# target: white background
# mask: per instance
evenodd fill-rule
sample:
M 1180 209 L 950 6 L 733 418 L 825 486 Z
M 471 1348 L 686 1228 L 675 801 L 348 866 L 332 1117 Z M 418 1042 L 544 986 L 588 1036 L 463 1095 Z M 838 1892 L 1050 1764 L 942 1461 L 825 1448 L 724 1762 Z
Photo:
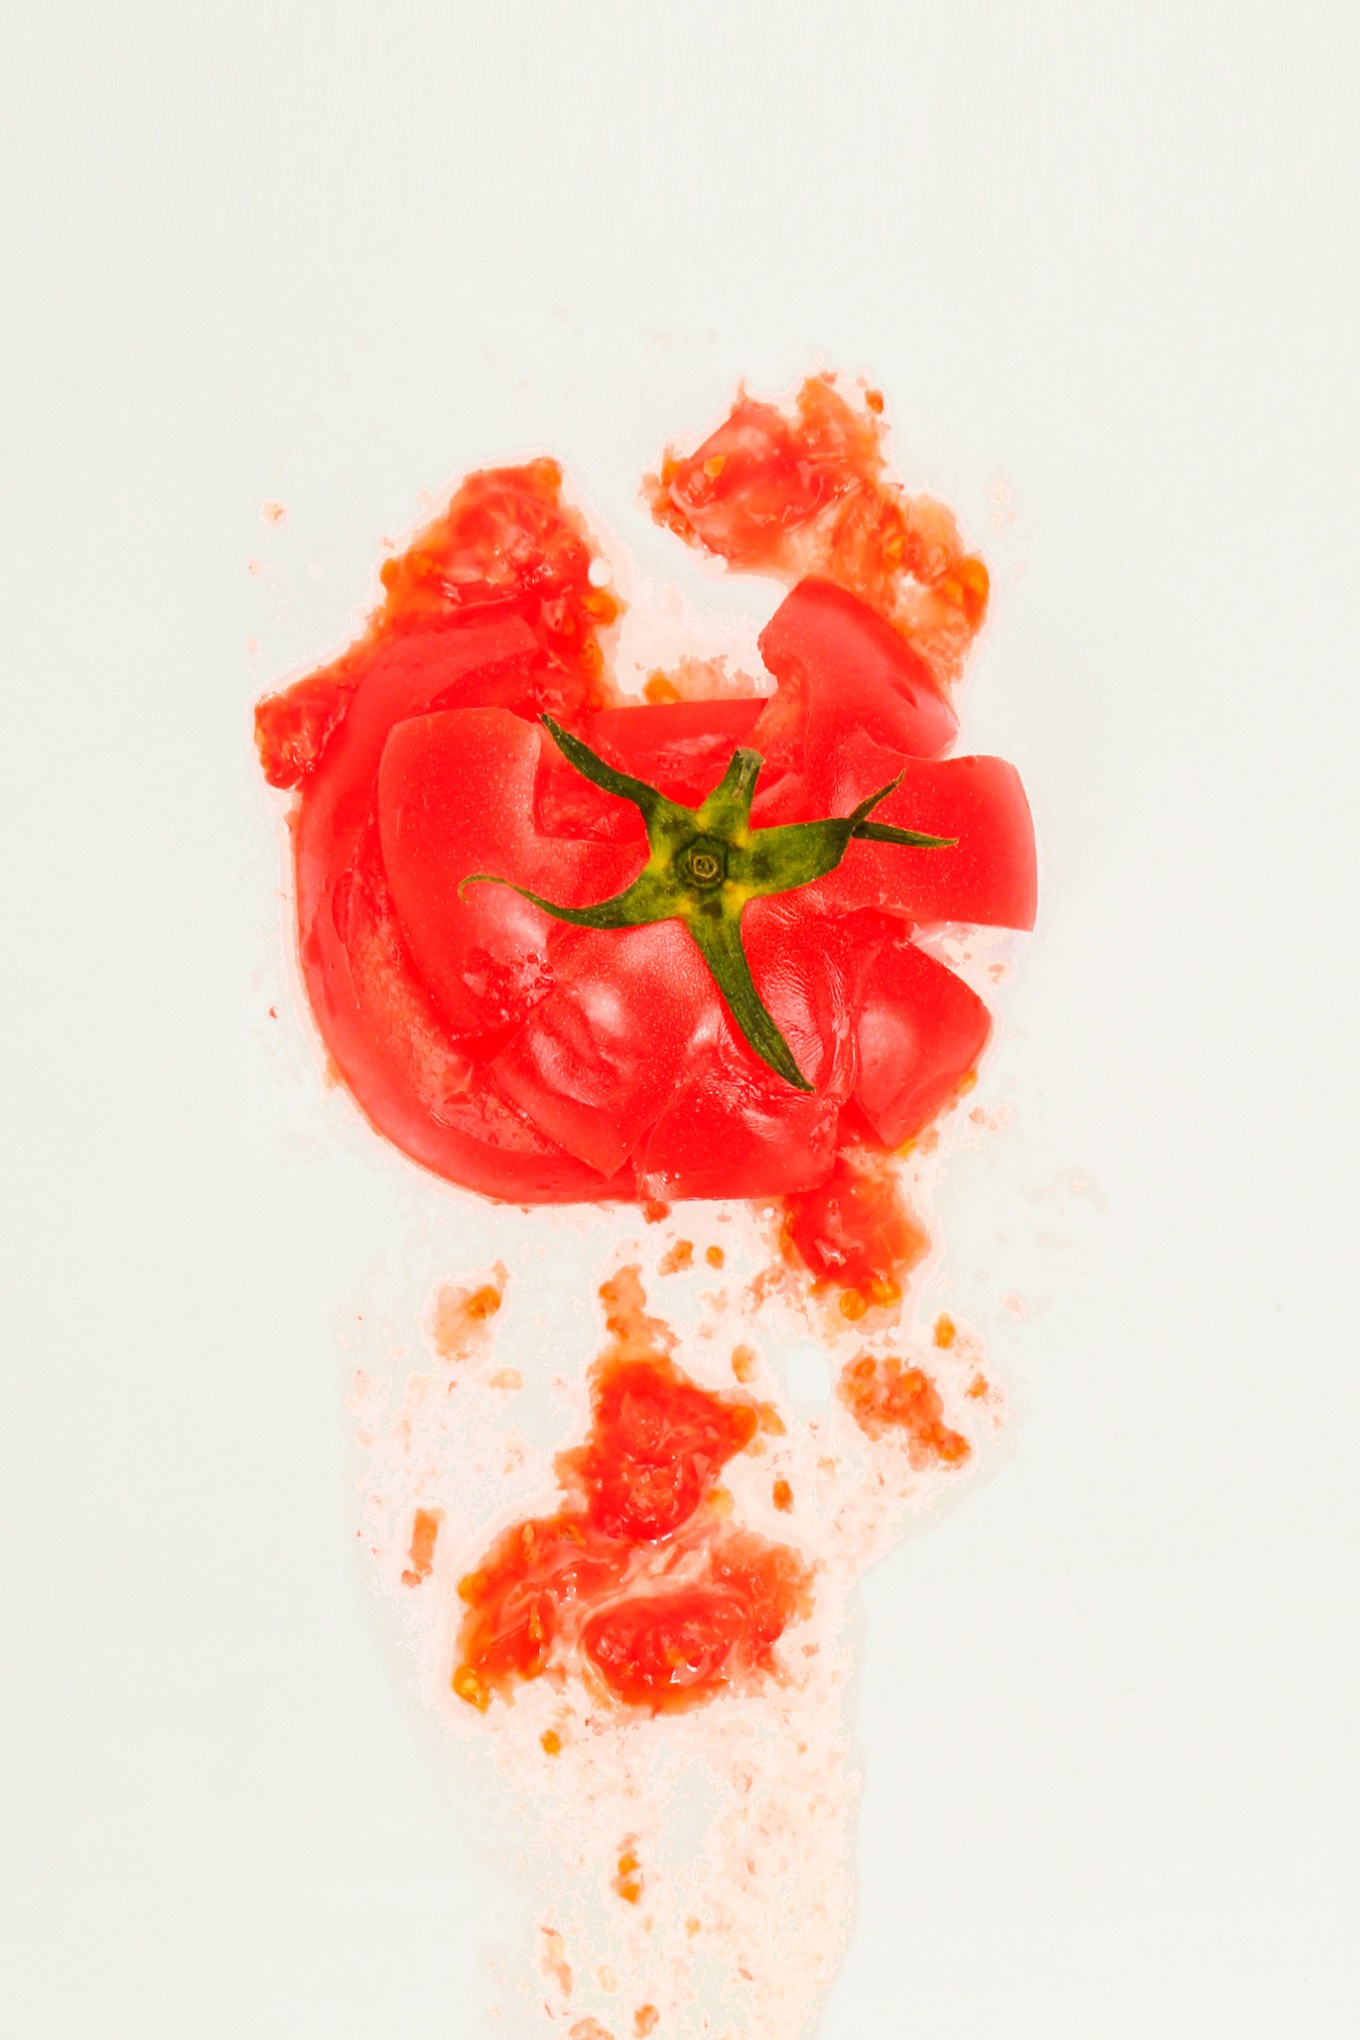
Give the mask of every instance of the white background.
M 859 1930 L 824 2020 L 824 2039 L 1336 2034 L 1355 2031 L 1356 1005 L 1356 15 L 1349 5 L 586 5 L 8 5 L 3 97 L 6 1170 L 3 1456 L 6 2031 L 25 2036 L 477 2034 L 494 1901 L 380 1649 L 358 1565 L 334 1315 L 426 1192 L 349 1132 L 291 1009 L 266 1020 L 283 973 L 275 819 L 247 743 L 254 694 L 346 636 L 371 595 L 378 548 L 466 465 L 540 447 L 557 452 L 654 573 L 681 571 L 630 495 L 662 441 L 715 413 L 737 376 L 778 389 L 823 354 L 885 386 L 907 475 L 950 496 L 997 569 L 997 599 L 969 701 L 969 740 L 1020 762 L 1043 836 L 1045 907 L 989 1083 L 1018 1113 L 996 1162 L 961 1162 L 947 1210 L 963 1296 L 994 1329 L 1018 1408 L 1008 1464 L 871 1581 L 859 1731 L 868 1763 Z M 1014 1288 L 1029 1313 L 1010 1333 L 995 1299 Z

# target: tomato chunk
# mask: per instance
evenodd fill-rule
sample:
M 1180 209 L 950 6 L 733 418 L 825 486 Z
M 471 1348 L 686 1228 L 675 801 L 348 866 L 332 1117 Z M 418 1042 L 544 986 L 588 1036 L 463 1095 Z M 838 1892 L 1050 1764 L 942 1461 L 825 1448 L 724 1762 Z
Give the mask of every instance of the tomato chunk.
M 872 1128 L 887 1148 L 897 1148 L 929 1122 L 952 1099 L 975 1068 L 990 1033 L 990 1017 L 984 1004 L 955 974 L 907 940 L 884 945 L 873 960 L 864 982 L 857 1024 L 858 1069 L 855 1098 Z
M 479 1034 L 516 1025 L 554 983 L 548 943 L 556 928 L 549 917 L 507 886 L 475 885 L 460 896 L 462 881 L 480 872 L 567 900 L 607 896 L 629 882 L 641 862 L 636 849 L 541 835 L 534 825 L 534 788 L 548 740 L 543 730 L 504 709 L 456 710 L 399 722 L 383 749 L 378 781 L 378 814 L 384 866 L 405 939 L 425 983 L 456 1032 Z
M 690 1519 L 723 1465 L 752 1441 L 758 1425 L 753 1404 L 716 1397 L 690 1384 L 668 1360 L 625 1363 L 607 1372 L 596 1394 L 594 1436 L 572 1463 L 589 1496 L 586 1510 L 592 1523 L 605 1534 L 638 1542 L 669 1535 Z
M 765 665 L 778 680 L 801 691 L 803 706 L 801 738 L 805 756 L 824 758 L 851 732 L 859 731 L 889 750 L 930 758 L 948 747 L 957 734 L 958 720 L 924 659 L 883 617 L 855 595 L 825 580 L 810 578 L 799 583 L 775 613 L 759 639 Z
M 814 1277 L 814 1288 L 835 1284 L 843 1291 L 842 1308 L 849 1317 L 858 1317 L 869 1304 L 892 1304 L 900 1298 L 902 1279 L 929 1251 L 929 1237 L 902 1204 L 895 1181 L 882 1164 L 840 1155 L 830 1173 L 810 1191 L 787 1200 L 785 1238 Z
M 460 1636 L 462 1667 L 475 1672 L 479 1681 L 491 1686 L 538 1677 L 545 1670 L 563 1619 L 593 1596 L 617 1586 L 629 1561 L 628 1549 L 599 1538 L 585 1517 L 566 1512 L 553 1517 L 532 1519 L 505 1532 L 479 1566 L 460 1583 L 459 1594 L 469 1608 Z
M 693 1583 L 648 1595 L 634 1595 L 606 1606 L 586 1622 L 583 1637 L 585 1651 L 613 1693 L 627 1704 L 657 1712 L 677 1712 L 701 1703 L 748 1675 L 771 1669 L 773 1648 L 790 1622 L 808 1611 L 808 1571 L 792 1551 L 740 1533 L 709 1548 L 703 1574 Z
M 736 1598 L 711 1589 L 695 1589 L 630 1599 L 606 1608 L 588 1621 L 584 1633 L 585 1650 L 617 1697 L 632 1705 L 674 1711 L 707 1697 L 726 1681 L 729 1662 L 743 1631 L 743 1607 Z

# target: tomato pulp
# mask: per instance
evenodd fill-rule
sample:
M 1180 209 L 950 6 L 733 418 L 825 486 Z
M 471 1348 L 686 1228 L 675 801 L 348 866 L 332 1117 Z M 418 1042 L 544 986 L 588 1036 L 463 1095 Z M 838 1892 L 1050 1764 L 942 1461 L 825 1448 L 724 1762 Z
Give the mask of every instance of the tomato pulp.
M 987 577 L 941 506 L 907 495 L 886 472 L 879 412 L 814 377 L 790 415 L 746 397 L 693 455 L 669 457 L 649 486 L 654 514 L 691 542 L 792 585 L 760 639 L 771 692 L 742 699 L 625 704 L 613 692 L 602 635 L 619 614 L 555 463 L 546 460 L 469 476 L 441 518 L 383 568 L 384 600 L 362 639 L 337 662 L 259 705 L 256 732 L 267 778 L 298 791 L 292 818 L 301 963 L 311 1005 L 335 1068 L 374 1127 L 436 1174 L 515 1202 L 808 1195 L 833 1178 L 849 1148 L 882 1157 L 921 1129 L 968 1077 L 989 1033 L 983 1002 L 914 940 L 919 929 L 947 921 L 1032 926 L 1036 877 L 1030 816 L 1017 774 L 999 758 L 943 756 L 958 732 L 949 690 L 986 609 Z M 947 850 L 856 840 L 828 876 L 744 906 L 741 927 L 753 982 L 810 1086 L 798 1090 L 752 1052 L 687 929 L 678 919 L 606 930 L 564 924 L 505 885 L 460 886 L 487 873 L 576 911 L 628 888 L 650 855 L 639 811 L 573 770 L 539 723 L 546 713 L 617 769 L 691 808 L 714 790 L 739 746 L 760 753 L 753 830 L 845 814 L 894 781 L 874 821 L 949 839 Z
M 592 1385 L 592 1426 L 584 1444 L 560 1456 L 557 1470 L 567 1498 L 557 1513 L 514 1524 L 458 1588 L 466 1607 L 452 1685 L 459 1697 L 482 1709 L 520 1683 L 581 1662 L 619 1702 L 657 1712 L 689 1708 L 774 1665 L 774 1647 L 790 1621 L 808 1610 L 808 1573 L 794 1552 L 749 1532 L 730 1530 L 712 1506 L 722 1466 L 749 1445 L 759 1427 L 757 1405 L 745 1396 L 719 1396 L 695 1385 L 672 1361 L 665 1329 L 644 1314 L 635 1270 L 628 1269 L 603 1289 L 616 1344 L 597 1368 Z

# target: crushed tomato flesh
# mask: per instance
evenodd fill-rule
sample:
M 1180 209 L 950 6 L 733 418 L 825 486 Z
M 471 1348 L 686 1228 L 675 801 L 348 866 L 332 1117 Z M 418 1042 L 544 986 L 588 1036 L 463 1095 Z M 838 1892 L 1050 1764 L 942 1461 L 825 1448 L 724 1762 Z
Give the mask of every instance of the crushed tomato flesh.
M 692 1382 L 670 1359 L 671 1335 L 643 1310 L 636 1270 L 626 1269 L 603 1289 L 614 1339 L 592 1380 L 592 1425 L 584 1443 L 558 1458 L 564 1507 L 507 1528 L 458 1587 L 465 1606 L 453 1691 L 478 1708 L 521 1683 L 582 1658 L 618 1702 L 656 1712 L 686 1709 L 773 1667 L 775 1647 L 788 1624 L 808 1610 L 809 1578 L 797 1553 L 748 1532 L 729 1529 L 709 1504 L 723 1466 L 756 1437 L 759 1407 L 747 1397 L 715 1395 Z

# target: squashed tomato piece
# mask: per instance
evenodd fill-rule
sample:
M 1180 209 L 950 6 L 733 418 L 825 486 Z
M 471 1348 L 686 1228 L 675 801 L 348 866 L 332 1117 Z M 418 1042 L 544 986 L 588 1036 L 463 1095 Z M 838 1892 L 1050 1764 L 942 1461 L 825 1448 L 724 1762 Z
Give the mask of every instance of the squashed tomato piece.
M 865 1307 L 896 1302 L 901 1296 L 901 1277 L 921 1261 L 929 1250 L 929 1238 L 902 1203 L 894 1179 L 880 1163 L 840 1156 L 830 1174 L 809 1191 L 787 1200 L 785 1238 L 814 1277 L 814 1288 L 834 1284 L 842 1290 L 842 1308 L 847 1316 L 859 1316 Z
M 703 1580 L 662 1592 L 629 1597 L 609 1605 L 589 1619 L 582 1634 L 585 1652 L 617 1699 L 654 1712 L 679 1712 L 709 1700 L 737 1681 L 771 1668 L 773 1647 L 791 1620 L 807 1611 L 807 1571 L 792 1552 L 750 1537 L 736 1537 L 710 1551 Z
M 708 1697 L 726 1681 L 730 1660 L 743 1632 L 743 1605 L 734 1597 L 714 1590 L 698 1588 L 632 1598 L 605 1608 L 586 1623 L 584 1649 L 616 1696 L 628 1704 L 658 1711 L 676 1711 Z
M 908 755 L 931 757 L 950 746 L 957 732 L 958 719 L 927 664 L 899 633 L 865 602 L 828 581 L 811 578 L 798 583 L 761 634 L 760 649 L 767 669 L 801 700 L 799 739 L 804 756 L 821 758 L 850 731 L 861 731 L 880 746 Z
M 609 1536 L 640 1542 L 670 1535 L 691 1517 L 725 1463 L 749 1444 L 758 1427 L 754 1404 L 715 1397 L 686 1380 L 669 1360 L 659 1358 L 622 1364 L 608 1371 L 597 1388 L 593 1437 L 571 1463 L 588 1496 L 587 1513 L 594 1527 Z
M 506 1531 L 478 1568 L 460 1582 L 459 1592 L 468 1609 L 460 1639 L 463 1663 L 485 1686 L 539 1677 L 546 1667 L 563 1619 L 622 1581 L 630 1555 L 627 1547 L 601 1539 L 584 1515 L 563 1514 L 530 1520 Z
M 744 570 L 772 574 L 791 582 L 816 575 L 860 597 L 902 631 L 944 685 L 956 679 L 986 611 L 990 583 L 983 562 L 965 550 L 951 512 L 930 498 L 911 497 L 888 476 L 882 448 L 882 415 L 851 405 L 830 376 L 813 376 L 797 392 L 793 416 L 743 395 L 723 422 L 688 456 L 669 455 L 646 487 L 654 517 L 680 536 Z

